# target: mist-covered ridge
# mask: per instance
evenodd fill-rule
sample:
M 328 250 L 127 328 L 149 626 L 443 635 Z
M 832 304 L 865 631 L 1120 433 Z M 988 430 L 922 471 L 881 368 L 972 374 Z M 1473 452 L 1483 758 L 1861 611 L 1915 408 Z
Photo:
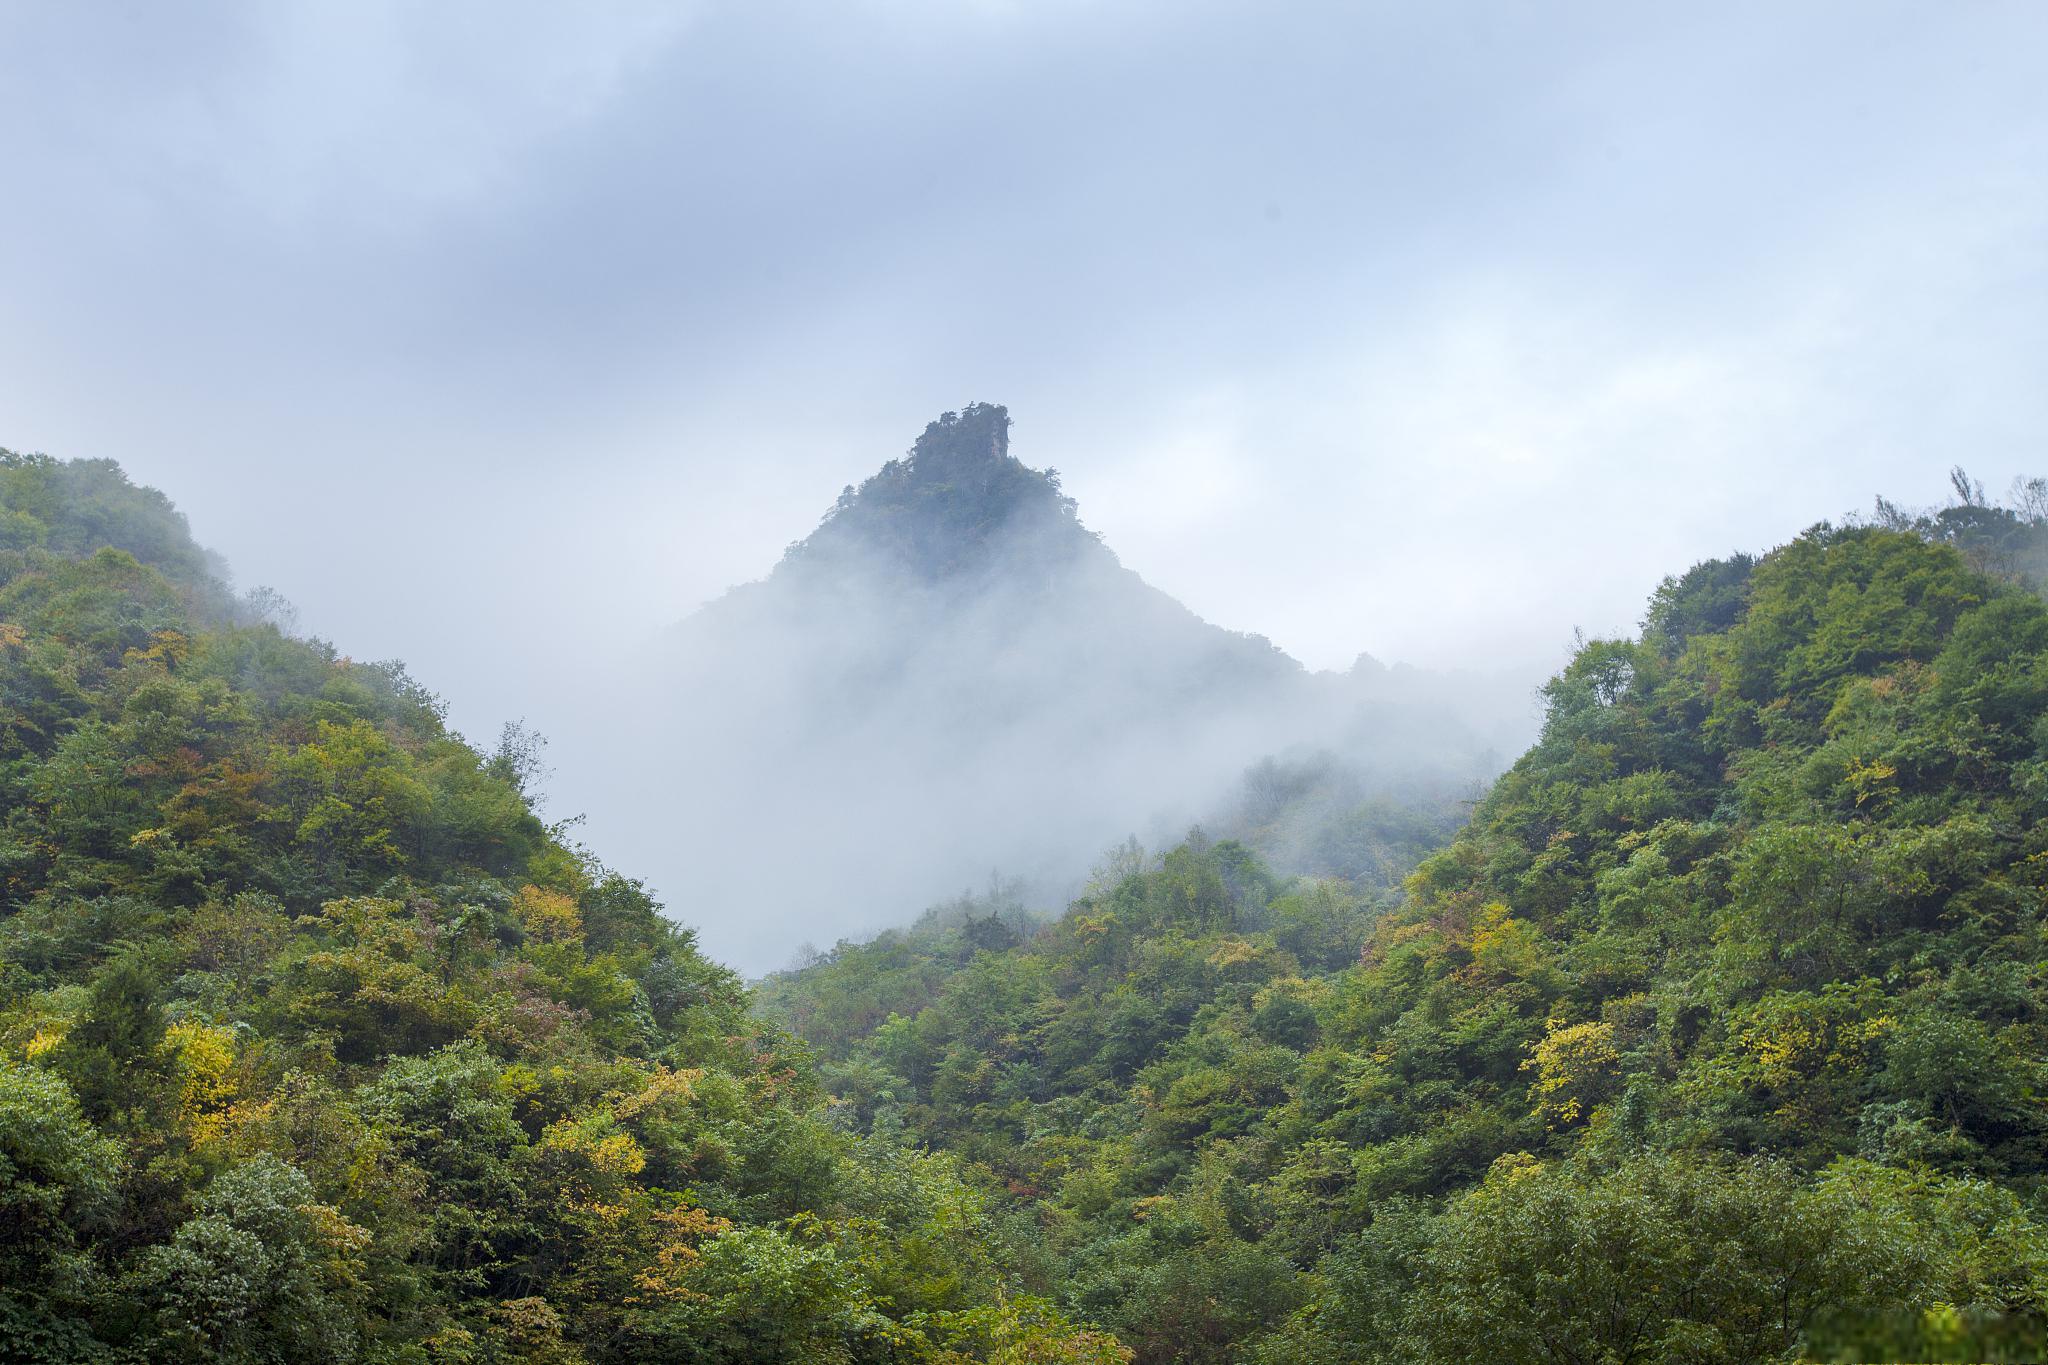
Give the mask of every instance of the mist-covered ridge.
M 1264 758 L 1322 766 L 1321 789 L 1364 801 L 1438 804 L 1492 773 L 1533 727 L 1533 683 L 1426 675 L 1364 661 L 1348 674 L 1312 674 L 1263 637 L 1214 626 L 1127 567 L 1086 525 L 1056 474 L 1014 455 L 1006 408 L 979 402 L 930 422 L 906 454 L 842 494 L 763 579 L 736 588 L 679 623 L 620 683 L 593 732 L 574 743 L 629 779 L 599 794 L 590 816 L 662 887 L 691 889 L 688 911 L 713 947 L 751 971 L 782 965 L 801 944 L 876 930 L 997 871 L 1023 878 L 1042 907 L 1062 904 L 1103 849 L 1134 833 L 1154 846 L 1239 804 L 1241 775 Z M 1269 852 L 1318 840 L 1277 826 Z
M 805 1038 L 849 1131 L 961 1157 L 992 1172 L 1009 1225 L 1026 1229 L 1030 1270 L 1070 1312 L 1109 1328 L 1142 1365 L 1552 1365 L 1561 1359 L 1728 1365 L 1865 1360 L 2041 1360 L 2048 1349 L 2048 1137 L 2044 866 L 2048 866 L 2048 483 L 2026 483 L 2001 507 L 1959 474 L 1957 505 L 1818 525 L 1771 552 L 1701 562 L 1656 589 L 1637 634 L 1586 641 L 1546 687 L 1542 733 L 1446 839 L 1382 820 L 1377 843 L 1406 880 L 1376 893 L 1355 879 L 1281 878 L 1243 841 L 1193 836 L 1158 853 L 1120 849 L 1062 916 L 1035 921 L 1000 884 L 863 943 L 844 943 L 756 987 L 755 1005 Z M 1314 767 L 1273 763 L 1246 782 L 1247 825 L 1317 789 Z
M 959 1163 L 850 1140 L 828 1121 L 803 1050 L 751 1018 L 741 982 L 705 957 L 635 879 L 610 870 L 535 813 L 530 749 L 480 753 L 445 726 L 443 705 L 393 665 L 363 665 L 245 614 L 167 499 L 104 463 L 0 455 L 0 1360 L 27 1365 L 289 1361 L 299 1365 L 872 1361 L 882 1365 L 983 1365 L 1024 1358 L 1118 1365 L 1129 1352 L 1026 1294 Z

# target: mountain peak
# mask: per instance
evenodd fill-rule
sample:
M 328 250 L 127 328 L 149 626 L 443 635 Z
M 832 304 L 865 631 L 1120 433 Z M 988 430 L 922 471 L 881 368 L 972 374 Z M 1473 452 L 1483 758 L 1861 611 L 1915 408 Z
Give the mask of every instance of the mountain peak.
M 785 565 L 868 555 L 932 581 L 988 564 L 998 542 L 1010 550 L 1026 546 L 1033 559 L 1074 554 L 1084 545 L 1100 550 L 1099 542 L 1078 523 L 1074 501 L 1062 493 L 1056 469 L 1033 469 L 1009 453 L 1010 413 L 1000 404 L 974 403 L 930 422 L 904 457 L 892 460 L 857 488 L 848 485 L 812 535 L 788 548 Z
M 927 425 L 907 456 L 907 463 L 917 477 L 940 482 L 950 477 L 998 468 L 1009 459 L 1009 429 L 1011 421 L 1006 406 L 974 402 L 958 412 L 946 412 Z

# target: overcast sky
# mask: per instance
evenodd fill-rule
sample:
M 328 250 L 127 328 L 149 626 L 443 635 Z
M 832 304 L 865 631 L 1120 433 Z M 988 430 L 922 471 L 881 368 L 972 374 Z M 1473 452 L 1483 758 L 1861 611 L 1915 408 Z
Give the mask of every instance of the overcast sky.
M 1219 624 L 1265 633 L 1312 666 L 1344 666 L 1359 650 L 1418 663 L 1547 668 L 1572 632 L 1628 629 L 1657 578 L 1706 555 L 1766 546 L 1883 493 L 1933 503 L 1956 460 L 1993 486 L 2048 468 L 2048 5 L 2018 4 L 1370 5 L 847 0 L 644 6 L 378 3 L 195 5 L 21 3 L 0 4 L 0 445 L 114 459 L 175 498 L 246 584 L 274 585 L 349 654 L 405 658 L 476 736 L 521 713 L 547 727 L 546 673 L 591 660 L 767 568 L 847 484 L 904 449 L 931 415 L 979 399 L 1009 404 L 1019 456 L 1053 466 L 1124 561 Z

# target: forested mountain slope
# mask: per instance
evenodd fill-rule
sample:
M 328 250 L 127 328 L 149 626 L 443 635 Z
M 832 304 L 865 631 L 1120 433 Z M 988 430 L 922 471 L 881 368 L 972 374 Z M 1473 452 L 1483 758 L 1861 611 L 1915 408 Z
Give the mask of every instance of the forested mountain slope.
M 1397 905 L 1338 883 L 1278 882 L 1240 844 L 1194 840 L 1145 865 L 1113 869 L 1057 923 L 1039 929 L 985 904 L 832 956 L 766 984 L 763 1000 L 818 1046 L 845 1125 L 968 1156 L 1007 1182 L 1009 1215 L 1038 1239 L 1037 1282 L 1071 1309 L 1111 1325 L 1143 1361 L 1755 1361 L 1790 1358 L 2039 1358 L 2048 1299 L 2048 940 L 2048 610 L 2022 579 L 2048 521 L 1978 501 L 1939 515 L 1812 531 L 1767 556 L 1701 564 L 1658 591 L 1638 639 L 1589 642 L 1547 689 L 1543 737 L 1490 791 L 1458 837 L 1416 869 Z
M 1465 689 L 1369 663 L 1345 675 L 1311 674 L 1263 638 L 1216 627 L 1141 578 L 1083 525 L 1055 470 L 1033 469 L 1011 452 L 1008 411 L 978 403 L 930 422 L 907 454 L 845 492 L 763 580 L 736 588 L 683 621 L 627 678 L 567 747 L 606 756 L 598 768 L 630 776 L 592 796 L 592 821 L 664 886 L 691 886 L 707 942 L 750 971 L 784 966 L 801 940 L 873 931 L 996 870 L 1033 880 L 1050 906 L 1063 903 L 1099 850 L 1132 832 L 1155 841 L 1217 814 L 1246 767 L 1275 754 L 1298 766 L 1320 754 L 1360 796 L 1433 807 L 1497 771 L 1501 727 L 1525 743 L 1534 682 L 1465 681 Z M 1274 851 L 1291 856 L 1294 831 L 1276 832 Z
M 751 1018 L 741 984 L 661 914 L 639 883 L 605 868 L 537 820 L 520 788 L 525 766 L 517 745 L 486 758 L 446 730 L 438 703 L 393 666 L 364 665 L 252 619 L 162 495 L 130 485 L 116 466 L 0 454 L 0 1362 L 815 1362 L 1117 1361 L 1122 1349 L 1023 1296 L 987 1210 L 952 1158 L 854 1138 L 826 1123 L 803 1051 Z
M 1770 555 L 1699 565 L 1658 592 L 1638 640 L 1590 642 L 1547 689 L 1543 736 L 1397 891 L 1391 881 L 1430 838 L 1430 816 L 1367 804 L 1336 825 L 1362 878 L 1281 878 L 1241 840 L 1194 837 L 1154 859 L 1124 848 L 1062 918 L 1041 924 L 998 890 L 767 983 L 761 1002 L 803 1036 L 786 1035 L 647 896 L 533 815 L 518 743 L 486 757 L 446 730 L 437 702 L 403 674 L 282 633 L 229 591 L 168 502 L 108 466 L 0 455 L 0 1361 L 698 1362 L 1738 1362 L 1792 1358 L 2040 1358 L 2048 1299 L 2048 942 L 2048 609 L 2030 588 L 2048 520 L 1980 504 L 1810 532 Z M 1313 763 L 1253 774 L 1242 827 L 1255 837 L 1291 805 L 1350 801 Z

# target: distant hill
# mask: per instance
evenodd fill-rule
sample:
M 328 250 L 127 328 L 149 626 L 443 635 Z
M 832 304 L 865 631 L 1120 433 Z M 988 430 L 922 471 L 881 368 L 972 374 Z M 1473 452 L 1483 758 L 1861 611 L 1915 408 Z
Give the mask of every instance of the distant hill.
M 0 1360 L 12 1365 L 437 1362 L 603 1365 L 659 1360 L 755 1365 L 838 1360 L 956 1365 L 1025 1359 L 1115 1365 L 1129 1353 L 1026 1296 L 1009 1252 L 954 1162 L 850 1141 L 830 1123 L 801 1049 L 749 1018 L 747 993 L 645 894 L 543 825 L 528 802 L 518 753 L 480 754 L 444 728 L 440 703 L 393 665 L 363 665 L 255 619 L 162 493 L 132 485 L 116 465 L 0 452 Z
M 979 403 L 930 422 L 907 454 L 841 494 L 812 534 L 792 546 L 765 579 L 733 589 L 672 630 L 608 710 L 623 721 L 608 747 L 637 781 L 592 817 L 680 900 L 713 946 L 752 970 L 784 964 L 801 942 L 880 928 L 997 870 L 1036 882 L 1048 904 L 1065 900 L 1101 850 L 1133 833 L 1152 843 L 1179 837 L 1191 823 L 1236 820 L 1240 775 L 1263 758 L 1337 767 L 1355 803 L 1387 798 L 1439 807 L 1496 769 L 1502 734 L 1518 744 L 1532 691 L 1481 679 L 1457 685 L 1367 662 L 1349 675 L 1312 674 L 1264 638 L 1216 627 L 1146 582 L 1085 527 L 1054 471 L 1031 468 L 1011 453 L 1007 410 Z M 1284 863 L 1302 831 L 1274 826 L 1268 849 Z
M 1395 895 L 1275 876 L 1241 843 L 1197 839 L 1112 869 L 1057 919 L 1037 922 L 998 889 L 766 980 L 755 1000 L 810 1041 L 848 1127 L 983 1163 L 1003 1181 L 1010 1224 L 1034 1230 L 1034 1273 L 1062 1305 L 1114 1329 L 1143 1365 L 1422 1365 L 2044 1359 L 2048 1324 L 2048 610 L 2039 598 L 2048 498 L 2003 508 L 1970 500 L 1932 514 L 1881 510 L 1878 525 L 1818 526 L 1769 554 L 1706 562 L 1664 582 L 1637 638 L 1589 641 L 1546 688 L 1543 734 Z M 1326 777 L 1281 765 L 1249 785 L 1268 807 L 1305 799 Z
M 405 674 L 280 630 L 191 539 L 174 507 L 109 464 L 0 453 L 0 1362 L 715 1362 L 721 1365 L 1406 1365 L 2044 1359 L 2048 1340 L 2048 636 L 2048 483 L 1995 507 L 1959 474 L 1957 506 L 1811 530 L 1773 552 L 1699 564 L 1657 590 L 1638 637 L 1589 641 L 1545 689 L 1543 732 L 1444 843 L 1445 804 L 1383 795 L 1370 759 L 1400 751 L 1399 670 L 1318 678 L 1162 608 L 1185 661 L 1232 660 L 1152 714 L 1118 715 L 1148 660 L 1077 606 L 1129 623 L 1149 589 L 1079 592 L 1107 562 L 1046 474 L 1019 478 L 968 424 L 968 463 L 890 471 L 872 508 L 853 497 L 752 596 L 805 625 L 803 690 L 771 670 L 762 610 L 706 613 L 675 640 L 664 685 L 693 684 L 699 738 L 753 722 L 724 775 L 642 722 L 651 771 L 712 801 L 646 799 L 678 850 L 685 911 L 774 921 L 793 868 L 824 877 L 829 922 L 859 909 L 861 837 L 928 855 L 982 827 L 1011 780 L 1019 812 L 1090 810 L 1107 765 L 1156 758 L 1247 696 L 1341 747 L 1281 751 L 1218 798 L 1237 837 L 1115 849 L 1061 916 L 1036 915 L 1005 881 L 747 990 L 647 893 L 537 817 L 519 733 L 487 755 L 447 730 L 440 702 Z M 998 704 L 1009 768 L 990 768 L 969 721 L 1041 628 L 1049 651 L 1089 640 L 1112 687 L 1017 688 Z M 824 685 L 848 700 L 796 741 L 771 728 Z M 1062 733 L 1108 716 L 1145 743 L 1074 745 Z M 933 790 L 875 786 L 898 744 Z M 1267 713 L 1232 740 L 1288 733 Z M 1257 849 L 1319 872 L 1290 878 Z M 717 845 L 774 815 L 754 843 Z

